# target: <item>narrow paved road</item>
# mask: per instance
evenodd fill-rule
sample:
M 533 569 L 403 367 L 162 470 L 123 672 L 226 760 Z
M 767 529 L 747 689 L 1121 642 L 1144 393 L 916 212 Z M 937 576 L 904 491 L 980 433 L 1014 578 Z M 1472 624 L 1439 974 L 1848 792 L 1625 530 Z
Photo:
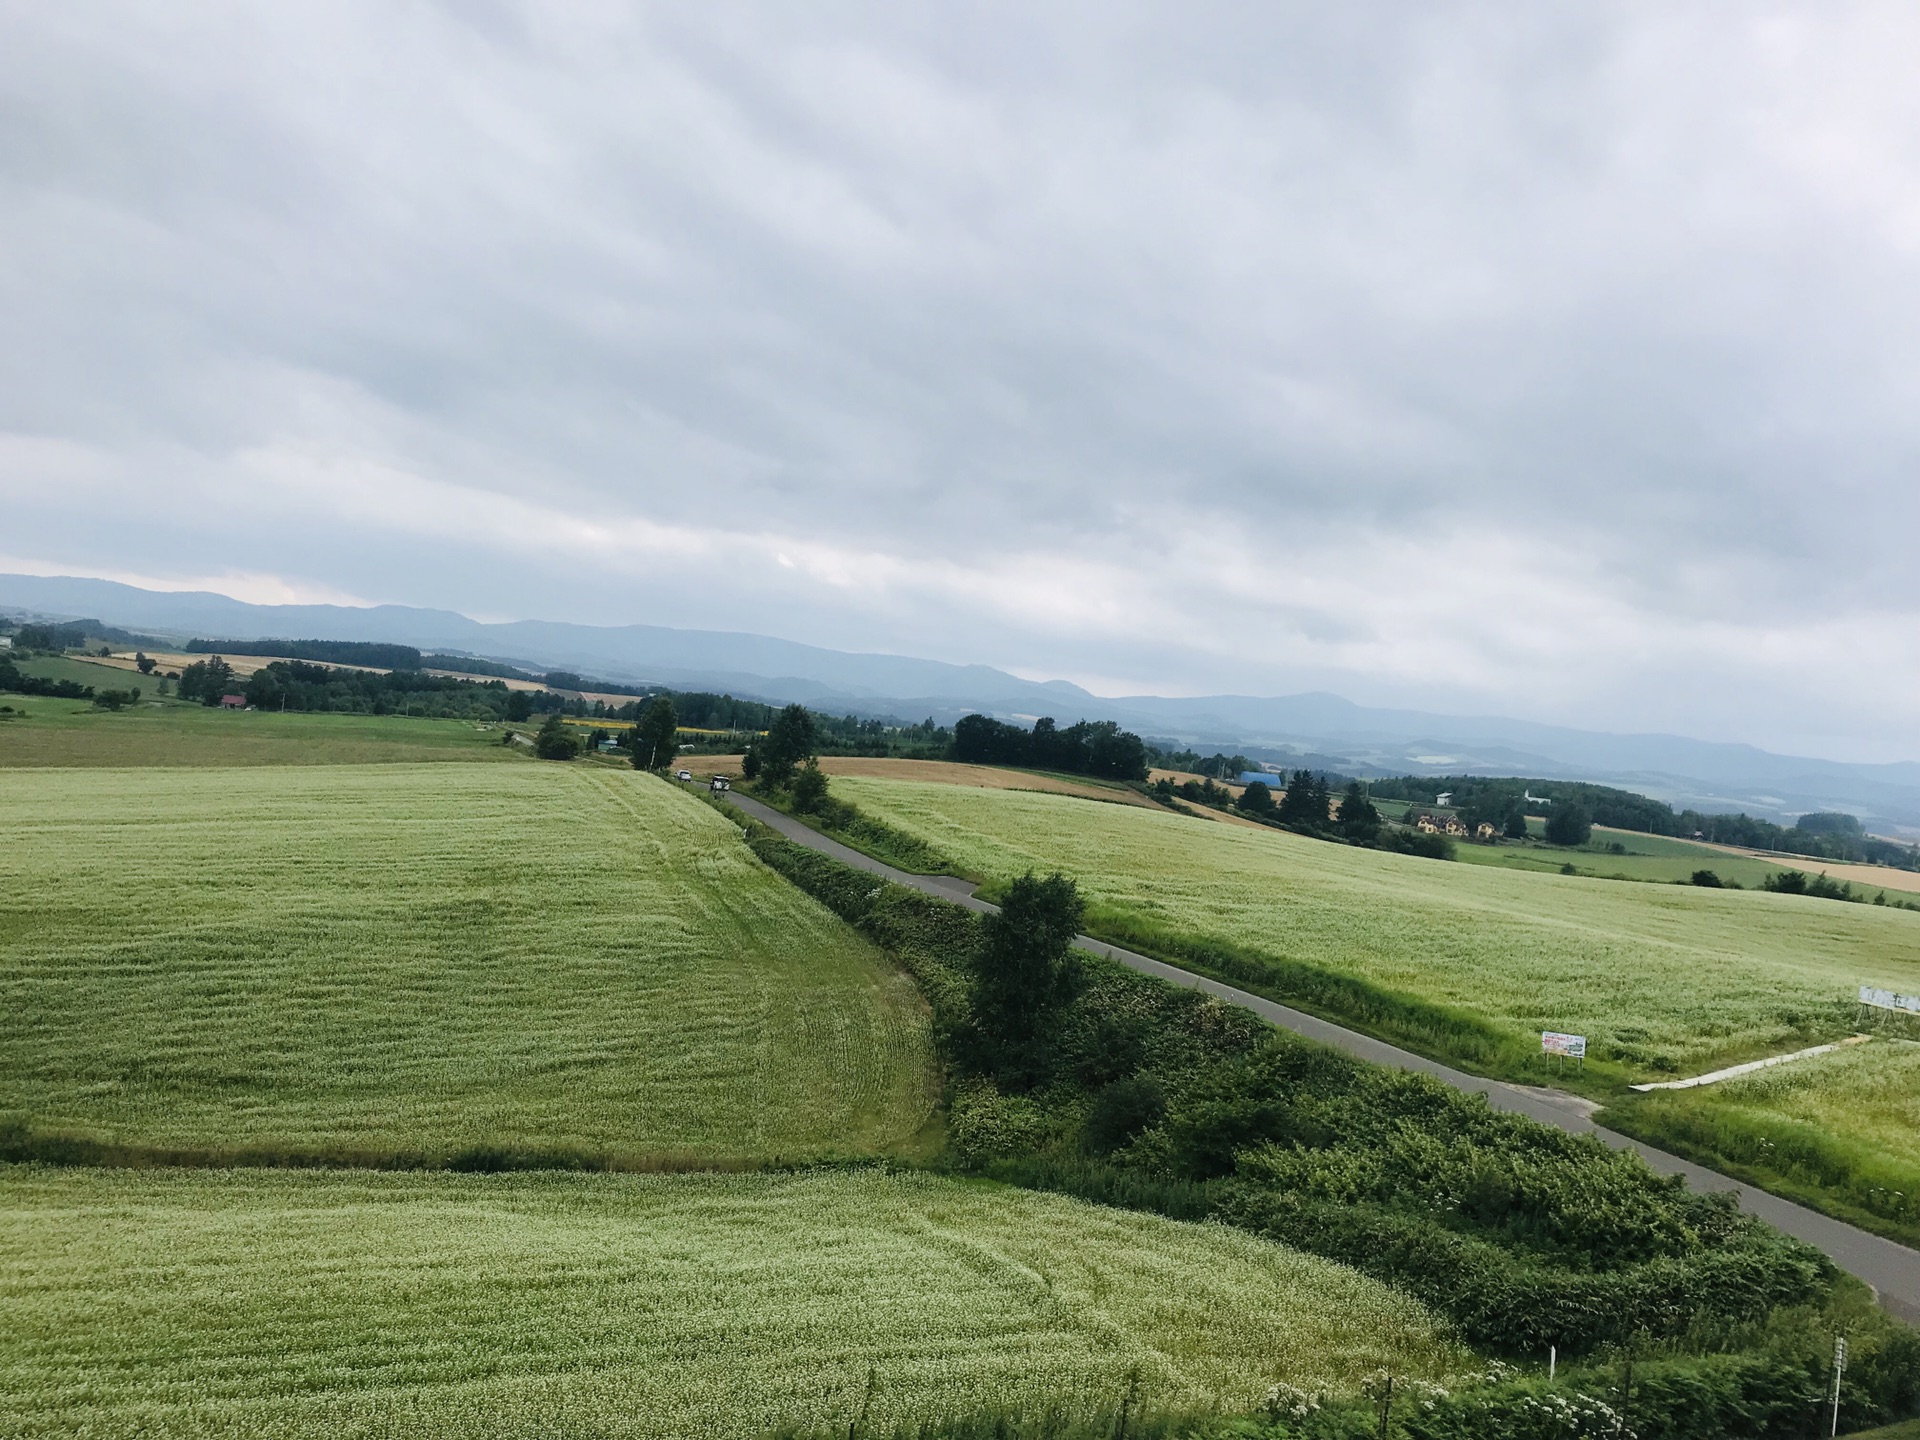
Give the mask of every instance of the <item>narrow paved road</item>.
M 1635 1151 L 1658 1173 L 1683 1175 L 1695 1190 L 1731 1192 L 1743 1207 L 1784 1232 L 1816 1246 L 1841 1267 L 1872 1286 L 1886 1310 L 1912 1323 L 1920 1323 L 1920 1253 L 1593 1124 L 1590 1101 L 1550 1089 L 1518 1086 L 1473 1076 L 1372 1038 L 1223 983 L 1083 935 L 1077 947 L 1181 986 L 1200 990 L 1247 1009 L 1275 1025 L 1335 1047 L 1364 1060 L 1430 1075 L 1457 1089 L 1486 1095 L 1494 1110 L 1522 1114 L 1572 1133 L 1594 1133 L 1612 1147 Z M 933 896 L 985 913 L 996 913 L 997 907 L 975 897 L 971 883 L 953 877 L 912 875 L 876 861 L 748 797 L 731 793 L 726 797 L 743 812 L 793 840 L 848 865 Z

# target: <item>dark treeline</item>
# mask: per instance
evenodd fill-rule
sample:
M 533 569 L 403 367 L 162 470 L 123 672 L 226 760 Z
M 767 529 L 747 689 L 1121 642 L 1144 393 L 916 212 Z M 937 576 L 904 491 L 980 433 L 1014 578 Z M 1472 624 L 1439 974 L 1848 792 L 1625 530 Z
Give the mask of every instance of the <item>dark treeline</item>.
M 216 707 L 225 695 L 239 695 L 254 709 L 491 720 L 519 723 L 550 715 L 607 721 L 609 738 L 623 742 L 656 698 L 668 698 L 683 738 L 725 746 L 740 743 L 772 726 L 783 708 L 724 694 L 654 689 L 621 704 L 548 690 L 512 689 L 501 679 L 477 679 L 431 674 L 419 669 L 348 669 L 300 660 L 276 660 L 243 680 L 220 654 L 189 664 L 179 675 L 179 698 Z M 813 747 L 824 754 L 945 756 L 951 742 L 950 733 L 929 719 L 918 723 L 811 714 Z M 9 687 L 23 693 L 69 695 L 68 689 Z M 91 698 L 91 690 L 72 686 L 71 698 Z M 55 683 L 22 677 L 24 685 L 55 687 Z M 686 736 L 687 731 L 715 731 L 710 737 Z M 425 659 L 463 661 L 464 657 L 430 656 Z
M 417 648 L 394 643 L 327 640 L 268 639 L 253 641 L 214 640 L 195 638 L 185 647 L 188 653 L 280 657 L 324 664 L 416 671 L 425 668 L 422 654 Z
M 1577 805 L 1601 826 L 1680 838 L 1698 837 L 1710 842 L 1845 862 L 1869 862 L 1920 870 L 1920 849 L 1867 835 L 1855 817 L 1834 812 L 1804 815 L 1793 828 L 1739 814 L 1706 814 L 1691 809 L 1677 812 L 1668 804 L 1622 789 L 1581 782 L 1463 776 L 1403 778 L 1372 781 L 1372 792 L 1380 797 L 1434 805 L 1439 794 L 1451 792 L 1451 803 L 1471 826 L 1484 819 L 1500 825 L 1503 817 L 1522 807 L 1528 791 L 1562 805 Z
M 52 680 L 22 673 L 9 657 L 0 656 L 0 691 L 33 696 L 68 699 L 91 699 L 94 695 L 94 688 L 71 680 Z
M 975 713 L 958 721 L 953 728 L 951 755 L 954 760 L 968 763 L 1007 765 L 1124 780 L 1144 780 L 1149 772 L 1146 746 L 1136 734 L 1120 730 L 1116 723 L 1080 721 L 1061 730 L 1050 716 L 1039 719 L 1031 731 Z
M 66 650 L 83 648 L 90 639 L 124 645 L 161 645 L 153 637 L 106 625 L 99 620 L 90 618 L 67 622 L 18 622 L 12 626 L 14 645 L 19 650 L 59 653 Z M 0 629 L 9 628 L 8 622 L 0 621 Z
M 418 715 L 431 717 L 480 719 L 525 718 L 532 713 L 531 695 L 509 691 L 501 681 L 476 682 L 429 675 L 418 670 L 400 669 L 381 671 L 337 668 L 300 660 L 277 660 L 242 680 L 219 654 L 191 664 L 181 672 L 178 685 L 179 698 L 217 706 L 225 695 L 239 695 L 255 709 L 312 712 Z M 516 693 L 524 697 L 525 706 L 514 706 Z

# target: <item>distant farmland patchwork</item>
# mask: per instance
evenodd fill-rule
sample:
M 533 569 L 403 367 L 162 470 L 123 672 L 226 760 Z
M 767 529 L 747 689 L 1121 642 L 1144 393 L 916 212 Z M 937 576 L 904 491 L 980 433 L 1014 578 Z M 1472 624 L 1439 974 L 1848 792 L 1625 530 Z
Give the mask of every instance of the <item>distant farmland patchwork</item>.
M 0 1115 L 37 1129 L 141 1146 L 441 1157 L 477 1146 L 578 1151 L 640 1163 L 879 1152 L 911 1138 L 931 1112 L 934 1082 L 925 1007 L 909 982 L 844 924 L 758 865 L 723 818 L 652 776 L 527 762 L 515 765 L 0 771 L 0 1016 Z
M 1420 1305 L 1351 1271 L 1218 1225 L 1193 1225 L 1000 1187 L 870 1170 L 793 1176 L 467 1176 L 366 1173 L 60 1171 L 0 1168 L 0 1431 L 10 1435 L 121 1434 L 750 1436 L 782 1420 L 847 1427 L 865 1406 L 871 1426 L 993 1405 L 1112 1404 L 1135 1382 L 1140 1403 L 1252 1408 L 1275 1379 L 1351 1393 L 1374 1366 L 1438 1378 L 1467 1361 Z
M 835 792 L 875 817 L 924 840 L 974 872 L 1004 881 L 1030 868 L 1060 868 L 1077 879 L 1100 915 L 1229 942 L 1252 952 L 1297 959 L 1482 1017 L 1521 1040 L 1541 1029 L 1574 1030 L 1654 1079 L 1768 1051 L 1809 1033 L 1827 1033 L 1853 1020 L 1855 989 L 1863 981 L 1920 991 L 1920 914 L 1800 898 L 1525 874 L 1407 857 L 1059 796 L 862 778 L 835 780 Z

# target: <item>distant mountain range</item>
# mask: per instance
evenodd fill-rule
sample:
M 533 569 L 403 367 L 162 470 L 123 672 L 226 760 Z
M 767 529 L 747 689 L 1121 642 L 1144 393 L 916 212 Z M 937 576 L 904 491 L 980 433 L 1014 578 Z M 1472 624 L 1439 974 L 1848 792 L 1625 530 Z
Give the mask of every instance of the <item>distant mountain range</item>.
M 1356 774 L 1491 774 L 1586 780 L 1623 786 L 1679 805 L 1788 819 L 1811 810 L 1851 810 L 1881 833 L 1920 836 L 1920 763 L 1865 765 L 1773 754 L 1750 746 L 1653 734 L 1616 735 L 1499 717 L 1467 717 L 1364 707 L 1326 693 L 1276 697 L 1099 697 L 1066 681 L 1031 682 L 987 666 L 953 664 L 895 655 L 842 652 L 754 634 L 536 621 L 488 624 L 452 612 L 396 606 L 254 605 L 211 592 L 158 592 L 96 579 L 0 575 L 0 613 L 89 619 L 165 636 L 222 639 L 303 638 L 387 641 L 505 661 L 538 671 L 562 669 L 609 680 L 717 690 L 839 712 L 950 720 L 975 709 L 1008 718 L 1113 719 L 1145 735 L 1280 763 L 1306 763 Z

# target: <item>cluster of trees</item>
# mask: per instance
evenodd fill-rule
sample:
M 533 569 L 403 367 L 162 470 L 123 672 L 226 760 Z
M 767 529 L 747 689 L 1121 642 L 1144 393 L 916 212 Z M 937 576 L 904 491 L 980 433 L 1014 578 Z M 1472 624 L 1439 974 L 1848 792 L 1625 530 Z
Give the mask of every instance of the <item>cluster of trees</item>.
M 1152 793 L 1165 804 L 1175 798 L 1220 809 L 1231 808 L 1234 798 L 1231 791 L 1208 778 L 1183 781 L 1176 785 L 1170 778 L 1164 776 L 1152 785 Z
M 1318 838 L 1445 859 L 1454 854 L 1452 843 L 1445 836 L 1425 834 L 1386 824 L 1363 781 L 1348 780 L 1337 803 L 1333 800 L 1332 775 L 1300 768 L 1287 777 L 1277 801 L 1272 787 L 1260 781 L 1247 785 L 1234 806 L 1248 817 Z
M 1804 815 L 1790 828 L 1743 814 L 1708 814 L 1692 810 L 1675 811 L 1670 805 L 1633 792 L 1584 782 L 1479 776 L 1403 777 L 1372 782 L 1376 796 L 1434 805 L 1440 793 L 1451 793 L 1453 804 L 1471 825 L 1485 818 L 1501 826 L 1514 812 L 1524 813 L 1524 794 L 1533 793 L 1553 801 L 1546 809 L 1550 839 L 1562 844 L 1586 844 L 1587 833 L 1576 839 L 1558 838 L 1551 829 L 1557 813 L 1572 808 L 1584 813 L 1586 832 L 1596 825 L 1682 839 L 1696 835 L 1709 842 L 1845 862 L 1867 862 L 1920 870 L 1920 846 L 1910 846 L 1868 835 L 1856 817 L 1836 811 Z M 1560 835 L 1573 835 L 1583 827 L 1562 823 Z
M 105 710 L 115 711 L 138 704 L 142 694 L 140 687 L 134 686 L 124 690 L 114 689 L 99 689 L 92 697 L 94 706 Z
M 1850 882 L 1837 882 L 1824 873 L 1810 876 L 1800 870 L 1780 870 L 1764 878 L 1760 888 L 1770 892 L 1884 906 L 1891 905 L 1897 908 L 1920 908 L 1914 902 L 1896 898 L 1891 900 L 1884 889 L 1873 892 L 1870 899 L 1869 889 L 1856 887 Z M 1702 884 L 1701 876 L 1712 872 L 1695 872 L 1694 884 Z M 1713 887 L 1722 883 L 1715 877 Z
M 227 694 L 238 694 L 253 708 L 305 712 L 418 715 L 442 718 L 491 719 L 527 719 L 533 712 L 533 697 L 508 690 L 503 682 L 462 680 L 411 670 L 380 671 L 338 668 L 301 660 L 277 660 L 242 679 L 222 655 L 187 665 L 178 678 L 179 697 L 214 707 Z
M 791 703 L 774 716 L 765 733 L 757 737 L 743 755 L 742 767 L 745 778 L 772 788 L 783 788 L 792 783 L 800 766 L 815 756 L 818 737 L 815 716 L 802 705 Z
M 10 657 L 0 656 L 0 690 L 19 694 L 64 699 L 91 699 L 94 695 L 93 687 L 70 680 L 53 680 L 25 674 L 19 670 Z
M 1257 768 L 1256 763 L 1245 756 L 1237 754 L 1230 756 L 1217 752 L 1209 756 L 1203 756 L 1190 748 L 1178 749 L 1148 744 L 1149 763 L 1158 768 L 1181 771 L 1212 779 L 1232 779 L 1243 773 Z
M 1050 716 L 1039 719 L 1031 730 L 972 713 L 954 725 L 950 757 L 959 762 L 1024 767 L 1123 780 L 1146 780 L 1149 758 L 1140 736 L 1120 730 L 1117 723 L 1080 721 L 1061 730 Z

